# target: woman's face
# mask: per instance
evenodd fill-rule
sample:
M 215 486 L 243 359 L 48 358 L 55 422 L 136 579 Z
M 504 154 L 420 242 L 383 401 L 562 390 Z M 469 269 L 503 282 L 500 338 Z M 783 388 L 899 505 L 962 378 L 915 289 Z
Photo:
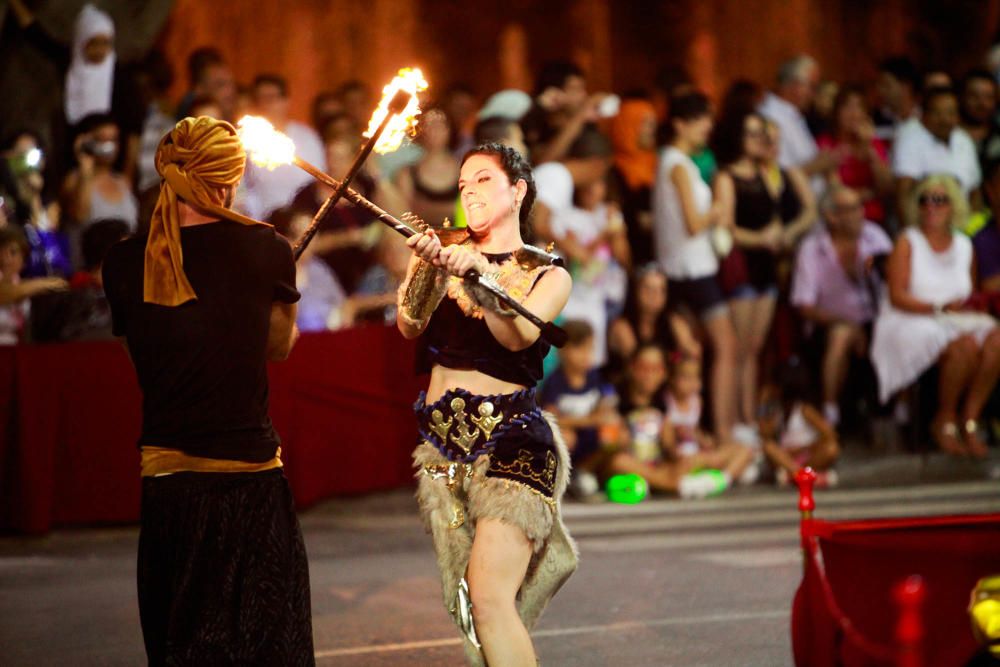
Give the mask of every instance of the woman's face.
M 107 35 L 96 35 L 85 43 L 83 49 L 84 59 L 91 64 L 100 64 L 111 52 L 113 48 L 113 41 L 111 37 Z
M 843 131 L 851 132 L 863 124 L 867 117 L 867 113 L 864 102 L 860 95 L 856 94 L 851 94 L 845 100 L 839 109 L 836 121 L 838 127 Z
M 949 194 L 943 187 L 933 186 L 923 191 L 918 200 L 920 222 L 921 226 L 930 229 L 942 229 L 950 226 L 952 214 L 952 206 Z
M 645 313 L 659 314 L 666 307 L 667 299 L 667 279 L 663 274 L 655 271 L 650 271 L 642 276 L 637 287 L 637 302 L 641 311 Z
M 421 139 L 421 144 L 429 151 L 434 151 L 447 148 L 450 137 L 450 128 L 449 123 L 445 115 L 439 111 L 429 113 L 422 118 L 419 126 Z
M 469 157 L 461 167 L 459 182 L 460 197 L 470 231 L 477 235 L 487 231 L 492 227 L 510 218 L 517 224 L 517 210 L 521 199 L 524 195 L 523 188 L 511 183 L 507 175 L 500 166 L 498 159 L 490 155 L 475 154 Z
M 743 149 L 746 156 L 752 159 L 763 159 L 767 157 L 767 135 L 764 122 L 757 116 L 751 115 L 746 118 L 744 122 L 743 135 Z
M 20 245 L 15 242 L 11 242 L 0 248 L 0 275 L 7 279 L 11 279 L 20 274 L 24 266 L 24 256 Z
M 686 121 L 679 121 L 679 133 L 685 138 L 688 143 L 697 148 L 701 148 L 707 144 L 713 125 L 713 117 L 709 114 Z
M 656 347 L 646 347 L 631 361 L 631 376 L 635 387 L 641 392 L 651 394 L 661 387 L 666 378 L 666 365 L 663 352 Z

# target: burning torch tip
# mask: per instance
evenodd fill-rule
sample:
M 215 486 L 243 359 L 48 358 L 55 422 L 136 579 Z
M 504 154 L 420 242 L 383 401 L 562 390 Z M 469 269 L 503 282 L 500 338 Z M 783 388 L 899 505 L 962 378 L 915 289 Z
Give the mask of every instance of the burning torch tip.
M 398 114 L 403 112 L 412 97 L 412 94 L 406 90 L 400 89 L 395 93 L 388 106 L 389 112 L 391 114 Z

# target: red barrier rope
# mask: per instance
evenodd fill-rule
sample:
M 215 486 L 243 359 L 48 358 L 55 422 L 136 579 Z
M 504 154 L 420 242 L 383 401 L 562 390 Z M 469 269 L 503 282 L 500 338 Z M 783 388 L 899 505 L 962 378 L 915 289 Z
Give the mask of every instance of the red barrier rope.
M 818 537 L 814 532 L 814 518 L 815 502 L 813 491 L 816 475 L 808 466 L 796 474 L 795 481 L 799 489 L 800 528 L 805 568 L 812 562 L 815 567 L 826 607 L 848 641 L 870 656 L 879 660 L 896 663 L 900 667 L 919 667 L 923 664 L 920 647 L 924 632 L 921 614 L 921 606 L 925 596 L 925 586 L 920 576 L 911 576 L 896 585 L 893 590 L 893 597 L 900 609 L 896 630 L 896 645 L 888 645 L 869 639 L 858 629 L 841 609 L 836 600 L 827 576 Z

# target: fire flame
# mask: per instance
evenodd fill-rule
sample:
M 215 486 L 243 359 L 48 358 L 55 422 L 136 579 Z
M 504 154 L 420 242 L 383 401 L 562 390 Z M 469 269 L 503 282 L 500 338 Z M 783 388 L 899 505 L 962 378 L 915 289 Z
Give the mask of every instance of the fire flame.
M 383 96 L 378 107 L 371 118 L 364 136 L 371 137 L 388 113 L 388 104 L 398 90 L 403 89 L 412 95 L 403 111 L 392 118 L 373 149 L 376 153 L 383 154 L 397 150 L 406 136 L 412 134 L 417 124 L 416 117 L 421 113 L 417 93 L 425 91 L 428 85 L 420 69 L 402 68 L 393 80 L 383 88 Z
M 249 157 L 254 164 L 272 170 L 279 166 L 291 164 L 295 157 L 295 147 L 293 142 L 289 137 L 275 129 L 271 123 L 262 117 L 246 115 L 238 123 L 238 135 Z

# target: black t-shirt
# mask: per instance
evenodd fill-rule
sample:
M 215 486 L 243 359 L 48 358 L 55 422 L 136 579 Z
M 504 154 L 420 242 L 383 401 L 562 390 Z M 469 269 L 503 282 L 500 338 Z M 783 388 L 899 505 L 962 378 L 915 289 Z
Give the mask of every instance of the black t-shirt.
M 266 371 L 266 351 L 272 302 L 294 303 L 300 298 L 295 286 L 295 267 L 289 243 L 270 227 L 221 221 L 181 229 L 184 271 L 198 298 L 175 308 L 143 303 L 145 238 L 130 238 L 113 246 L 103 264 L 104 287 L 112 310 L 114 335 L 125 336 L 143 394 L 143 430 L 138 445 L 170 447 L 201 457 L 259 462 L 272 458 L 280 441 L 268 417 L 268 383 Z

